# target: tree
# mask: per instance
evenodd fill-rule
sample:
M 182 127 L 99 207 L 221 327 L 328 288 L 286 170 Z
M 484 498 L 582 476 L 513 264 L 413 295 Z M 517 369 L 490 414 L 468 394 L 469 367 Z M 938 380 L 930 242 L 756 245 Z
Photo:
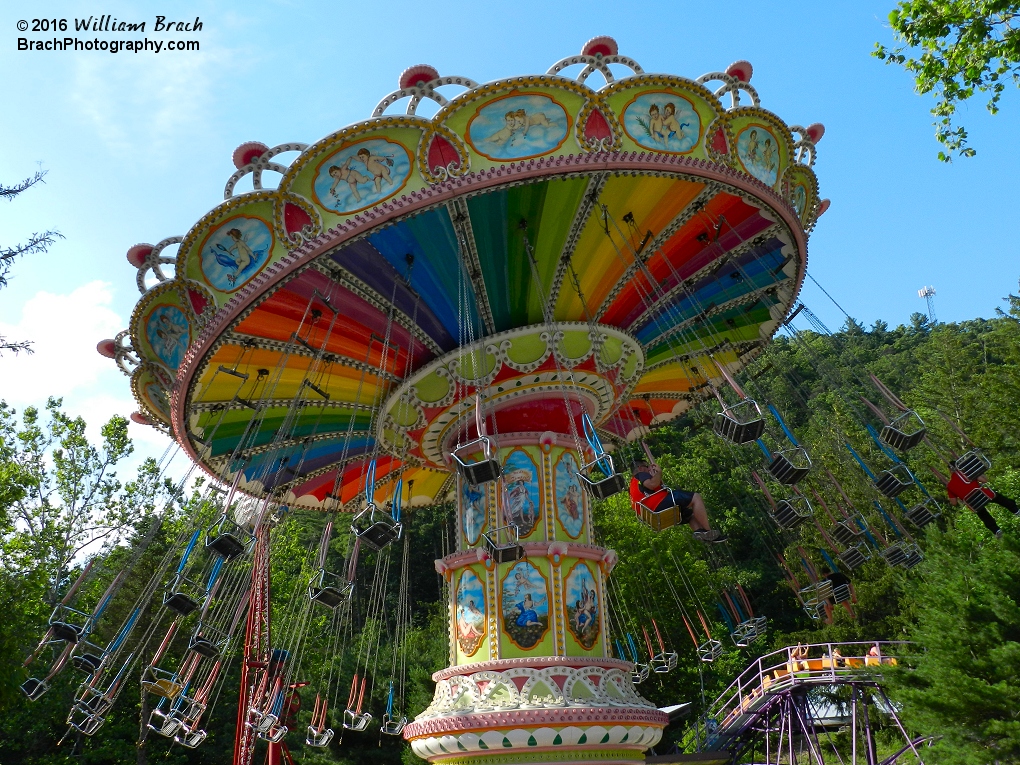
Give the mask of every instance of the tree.
M 46 231 L 33 233 L 27 242 L 8 247 L 0 245 L 0 288 L 7 286 L 7 276 L 14 261 L 21 256 L 33 254 L 44 254 L 59 239 L 64 238 L 58 231 L 48 230 Z M 32 176 L 12 186 L 0 185 L 0 198 L 11 202 L 19 195 L 34 185 L 44 182 L 46 171 L 38 171 Z M 31 342 L 9 340 L 0 334 L 0 355 L 5 350 L 12 351 L 16 354 L 21 351 L 32 352 Z
M 938 154 L 940 160 L 950 162 L 953 154 L 968 158 L 976 153 L 968 144 L 968 133 L 964 127 L 954 122 L 957 106 L 979 92 L 990 94 L 987 109 L 994 114 L 998 112 L 1000 100 L 1008 77 L 1020 84 L 1020 2 L 1008 0 L 902 0 L 888 17 L 895 37 L 901 44 L 891 49 L 877 42 L 873 55 L 885 62 L 902 66 L 914 76 L 917 91 L 922 94 L 935 93 L 936 103 L 931 112 L 935 118 L 936 137 L 945 149 Z

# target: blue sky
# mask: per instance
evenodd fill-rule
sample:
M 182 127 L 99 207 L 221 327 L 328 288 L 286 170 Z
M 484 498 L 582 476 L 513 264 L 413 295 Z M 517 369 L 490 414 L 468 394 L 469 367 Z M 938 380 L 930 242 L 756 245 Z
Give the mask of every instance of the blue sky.
M 646 70 L 696 77 L 740 59 L 750 60 L 762 105 L 792 124 L 825 123 L 816 166 L 823 196 L 833 199 L 810 241 L 809 270 L 852 315 L 869 324 L 878 318 L 897 325 L 925 306 L 916 291 L 924 285 L 936 285 L 938 317 L 947 321 L 991 315 L 1020 277 L 1018 244 L 1001 222 L 1010 220 L 1020 155 L 1014 135 L 1020 103 L 1010 91 L 998 116 L 990 117 L 979 100 L 961 110 L 979 156 L 945 165 L 937 161 L 928 97 L 915 96 L 909 75 L 869 56 L 875 41 L 891 41 L 886 19 L 892 1 L 745 3 L 717 7 L 695 2 L 624 4 L 600 13 L 593 7 L 525 0 L 506 5 L 473 3 L 125 2 L 88 3 L 7 1 L 0 9 L 0 67 L 5 74 L 1 180 L 8 185 L 44 167 L 48 182 L 0 208 L 0 244 L 12 245 L 37 230 L 56 227 L 66 236 L 44 257 L 17 262 L 10 286 L 0 292 L 0 334 L 37 341 L 35 356 L 0 356 L 0 396 L 19 408 L 62 394 L 71 410 L 95 420 L 133 411 L 127 379 L 95 352 L 95 343 L 125 326 L 138 294 L 125 252 L 131 245 L 183 233 L 221 199 L 235 147 L 246 140 L 311 142 L 369 114 L 407 66 L 429 62 L 444 75 L 464 75 L 479 81 L 543 71 L 595 35 L 608 34 Z M 201 16 L 203 31 L 169 36 L 201 41 L 201 52 L 161 53 L 17 52 L 18 20 L 85 17 L 106 12 L 122 20 L 151 22 L 172 9 L 182 21 Z M 833 328 L 843 322 L 839 312 L 809 281 L 802 297 Z M 162 452 L 162 437 L 132 425 L 143 450 Z

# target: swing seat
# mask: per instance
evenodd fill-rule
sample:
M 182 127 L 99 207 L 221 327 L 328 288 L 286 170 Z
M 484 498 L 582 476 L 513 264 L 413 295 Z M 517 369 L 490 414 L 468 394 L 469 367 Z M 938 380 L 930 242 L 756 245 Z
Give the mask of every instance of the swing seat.
M 841 561 L 849 570 L 853 570 L 864 564 L 870 557 L 870 552 L 864 544 L 851 547 L 837 554 Z
M 794 485 L 809 474 L 812 464 L 810 458 L 806 451 L 800 447 L 790 448 L 774 454 L 766 470 L 779 482 L 786 485 Z
M 635 663 L 631 672 L 631 678 L 634 685 L 638 685 L 648 679 L 650 675 L 650 668 L 648 664 L 639 663 Z
M 792 529 L 812 516 L 813 511 L 808 500 L 802 496 L 794 496 L 793 498 L 778 501 L 772 513 L 773 520 L 783 529 Z
M 195 749 L 206 740 L 208 733 L 204 730 L 191 730 L 187 725 L 182 724 L 179 731 L 174 737 L 175 742 L 187 748 Z
M 358 731 L 364 731 L 372 720 L 372 716 L 369 712 L 362 713 L 358 713 L 348 708 L 344 713 L 343 729 Z
M 183 721 L 175 717 L 172 712 L 168 713 L 160 709 L 156 709 L 151 712 L 149 721 L 147 727 L 157 733 L 166 737 L 174 737 L 183 724 Z
M 746 620 L 737 625 L 733 632 L 730 633 L 732 640 L 737 647 L 747 647 L 753 644 L 756 640 L 764 635 L 767 621 L 764 617 L 756 617 Z
M 274 727 L 279 721 L 278 715 L 271 714 L 255 708 L 249 710 L 249 720 L 246 724 L 253 729 L 259 734 L 266 733 Z
M 502 475 L 502 468 L 498 460 L 491 456 L 494 452 L 491 440 L 487 437 L 481 437 L 458 447 L 451 452 L 457 470 L 470 485 L 479 485 L 494 481 Z M 483 458 L 479 460 L 472 458 L 477 452 L 482 452 Z
M 604 453 L 593 461 L 582 465 L 578 473 L 583 486 L 592 498 L 596 500 L 603 500 L 625 490 L 627 485 L 624 476 L 616 472 L 611 456 Z M 591 476 L 596 467 L 605 477 L 596 479 Z
M 86 708 L 75 705 L 71 710 L 65 724 L 86 736 L 90 736 L 97 732 L 106 720 L 94 712 Z
M 914 479 L 912 474 L 904 464 L 898 464 L 893 467 L 880 472 L 873 483 L 880 493 L 889 498 L 894 498 L 910 487 L 914 485 Z
M 219 644 L 208 638 L 202 635 L 194 635 L 190 638 L 188 649 L 208 658 L 217 658 L 220 654 L 220 648 Z
M 849 584 L 840 584 L 832 588 L 832 599 L 834 604 L 840 604 L 851 601 L 852 597 L 851 589 Z
M 904 549 L 903 544 L 898 542 L 891 545 L 881 552 L 882 557 L 891 568 L 902 564 L 906 561 L 908 554 Z
M 170 610 L 182 616 L 187 616 L 200 608 L 201 603 L 205 600 L 206 594 L 205 588 L 187 578 L 181 573 L 175 575 L 164 591 L 163 604 Z
M 979 488 L 975 488 L 964 497 L 964 503 L 973 510 L 977 511 L 982 509 L 992 500 L 986 493 Z
M 150 665 L 144 670 L 141 681 L 141 687 L 146 692 L 173 701 L 183 691 L 183 686 L 176 681 L 176 676 L 174 672 Z
M 329 727 L 319 732 L 314 726 L 309 726 L 307 730 L 306 738 L 305 742 L 306 746 L 318 748 L 326 748 L 334 737 L 334 730 Z
M 924 438 L 926 434 L 926 426 L 919 416 L 912 410 L 908 410 L 884 426 L 880 434 L 880 440 L 889 446 L 900 451 L 907 451 L 918 445 Z
M 380 511 L 374 503 L 369 503 L 353 520 L 351 529 L 362 542 L 374 550 L 379 551 L 400 538 L 402 531 L 402 524 L 392 519 L 387 513 Z
M 233 521 L 225 513 L 207 530 L 205 545 L 226 560 L 231 560 L 248 551 L 254 544 L 254 536 Z
M 484 547 L 497 564 L 517 561 L 525 557 L 525 550 L 519 543 L 519 527 L 513 523 L 496 529 L 482 535 Z
M 940 514 L 938 506 L 934 499 L 927 498 L 906 512 L 906 518 L 914 525 L 918 528 L 923 528 L 938 518 Z
M 43 680 L 33 678 L 29 678 L 19 687 L 31 702 L 37 700 L 49 689 L 50 685 Z
M 804 605 L 805 609 L 815 609 L 820 606 L 823 607 L 828 600 L 832 598 L 833 592 L 833 583 L 828 579 L 820 579 L 820 580 L 801 589 L 799 592 L 800 597 Z
M 87 641 L 83 641 L 75 650 L 71 657 L 71 663 L 74 668 L 88 675 L 95 673 L 102 665 L 105 653 L 101 648 Z
M 277 724 L 265 731 L 258 730 L 258 737 L 271 743 L 278 743 L 282 741 L 290 730 L 287 726 Z
M 109 695 L 107 691 L 103 691 L 93 687 L 85 686 L 82 690 L 81 695 L 76 701 L 74 706 L 97 715 L 102 715 L 108 712 L 113 706 L 115 699 Z
M 979 451 L 975 449 L 966 453 L 955 462 L 956 470 L 962 474 L 969 482 L 975 480 L 986 473 L 991 467 L 991 461 Z
M 348 601 L 353 593 L 354 585 L 339 575 L 322 568 L 310 580 L 308 586 L 308 596 L 310 600 L 331 609 L 335 609 L 342 604 Z
M 673 506 L 657 511 L 653 510 L 641 501 L 636 501 L 634 505 L 640 520 L 655 531 L 660 532 L 681 523 L 681 513 L 680 508 Z
M 863 532 L 853 519 L 847 519 L 838 523 L 829 530 L 829 534 L 839 547 L 847 548 L 854 547 L 862 541 Z
M 713 662 L 721 656 L 723 652 L 723 647 L 721 642 L 710 638 L 707 642 L 697 647 L 697 655 L 702 662 L 709 663 Z
M 666 652 L 653 656 L 650 660 L 650 665 L 653 672 L 660 674 L 665 674 L 675 669 L 678 663 L 678 656 L 677 652 Z
M 407 723 L 407 717 L 391 718 L 389 714 L 384 714 L 382 720 L 380 729 L 380 733 L 388 735 L 399 736 L 402 734 L 403 730 Z
M 923 555 L 916 544 L 913 543 L 904 545 L 903 550 L 905 557 L 900 565 L 905 569 L 911 569 L 919 564 L 923 561 Z
M 79 639 L 83 636 L 84 631 L 84 627 L 68 622 L 55 621 L 50 623 L 51 634 L 54 640 L 59 641 L 64 641 L 70 643 L 77 643 Z
M 764 432 L 766 423 L 757 402 L 751 399 L 746 399 L 729 407 L 725 407 L 722 412 L 716 414 L 713 423 L 713 430 L 715 434 L 735 444 L 743 444 L 750 443 L 760 438 Z

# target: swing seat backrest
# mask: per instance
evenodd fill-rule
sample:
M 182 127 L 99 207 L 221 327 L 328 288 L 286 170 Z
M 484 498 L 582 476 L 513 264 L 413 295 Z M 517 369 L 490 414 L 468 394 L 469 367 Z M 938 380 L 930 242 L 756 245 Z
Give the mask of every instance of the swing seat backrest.
M 348 730 L 359 731 L 365 730 L 372 719 L 372 715 L 368 712 L 362 713 L 358 713 L 348 708 L 344 713 L 344 718 L 343 727 Z
M 783 529 L 793 529 L 812 515 L 810 504 L 802 496 L 778 501 L 772 513 L 773 520 Z
M 320 732 L 314 726 L 309 726 L 307 731 L 305 743 L 308 747 L 323 748 L 327 747 L 334 737 L 334 733 L 333 729 L 327 728 Z
M 900 565 L 906 560 L 907 554 L 900 543 L 895 543 L 882 551 L 881 555 L 888 565 L 892 567 Z
M 919 416 L 912 410 L 908 410 L 883 427 L 879 436 L 881 441 L 891 447 L 900 451 L 908 451 L 922 442 L 926 434 L 926 426 Z
M 766 424 L 758 404 L 753 399 L 746 399 L 727 408 L 715 415 L 713 423 L 713 430 L 715 434 L 735 444 L 747 444 L 755 441 L 763 435 Z
M 387 735 L 398 736 L 402 734 L 403 730 L 407 723 L 407 717 L 391 718 L 388 714 L 384 714 L 382 720 L 380 728 L 380 733 Z
M 19 687 L 30 701 L 34 701 L 40 698 L 50 687 L 45 681 L 35 678 L 29 678 Z
M 907 519 L 918 528 L 923 528 L 935 520 L 940 515 L 937 509 L 938 507 L 932 498 L 928 498 L 914 506 L 906 513 Z M 932 508 L 935 508 L 934 512 Z
M 803 448 L 797 447 L 773 454 L 771 461 L 765 469 L 780 483 L 787 485 L 794 485 L 807 476 L 811 468 L 811 461 L 807 453 Z
M 381 550 L 401 537 L 402 529 L 402 524 L 392 519 L 390 515 L 379 510 L 375 503 L 371 503 L 353 519 L 351 529 L 360 541 L 376 551 Z
M 908 468 L 902 464 L 898 464 L 893 467 L 883 471 L 878 474 L 874 483 L 879 492 L 889 498 L 894 498 L 910 487 L 914 485 L 913 477 Z
M 867 548 L 864 544 L 851 547 L 837 554 L 841 561 L 849 570 L 853 570 L 862 565 L 870 558 L 870 554 L 866 554 Z
M 502 475 L 502 467 L 495 457 L 495 451 L 490 438 L 483 436 L 460 446 L 451 451 L 451 455 L 457 470 L 470 485 L 480 485 L 494 481 Z M 479 451 L 482 455 L 481 459 L 475 458 Z
M 989 470 L 991 467 L 991 461 L 976 449 L 968 452 L 958 459 L 955 464 L 956 470 L 962 474 L 969 481 L 974 481 Z

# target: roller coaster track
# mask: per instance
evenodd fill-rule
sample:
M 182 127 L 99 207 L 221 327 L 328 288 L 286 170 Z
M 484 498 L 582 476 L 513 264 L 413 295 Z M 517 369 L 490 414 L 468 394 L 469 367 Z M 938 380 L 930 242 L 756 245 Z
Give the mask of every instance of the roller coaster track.
M 703 751 L 729 752 L 731 762 L 780 763 L 795 765 L 798 757 L 814 765 L 838 762 L 842 765 L 857 765 L 859 756 L 864 765 L 892 765 L 909 752 L 923 765 L 920 748 L 933 740 L 931 736 L 911 738 L 906 732 L 881 686 L 883 671 L 898 663 L 895 653 L 906 648 L 904 643 L 868 642 L 864 643 L 827 643 L 781 649 L 761 657 L 745 669 L 708 709 L 709 731 Z M 840 754 L 830 742 L 824 743 L 827 722 L 808 692 L 815 688 L 834 689 L 839 686 L 850 689 L 849 718 L 843 727 L 851 732 L 851 751 Z M 877 722 L 876 711 L 880 717 L 893 720 L 905 743 L 898 751 L 880 759 L 877 753 L 873 726 Z

